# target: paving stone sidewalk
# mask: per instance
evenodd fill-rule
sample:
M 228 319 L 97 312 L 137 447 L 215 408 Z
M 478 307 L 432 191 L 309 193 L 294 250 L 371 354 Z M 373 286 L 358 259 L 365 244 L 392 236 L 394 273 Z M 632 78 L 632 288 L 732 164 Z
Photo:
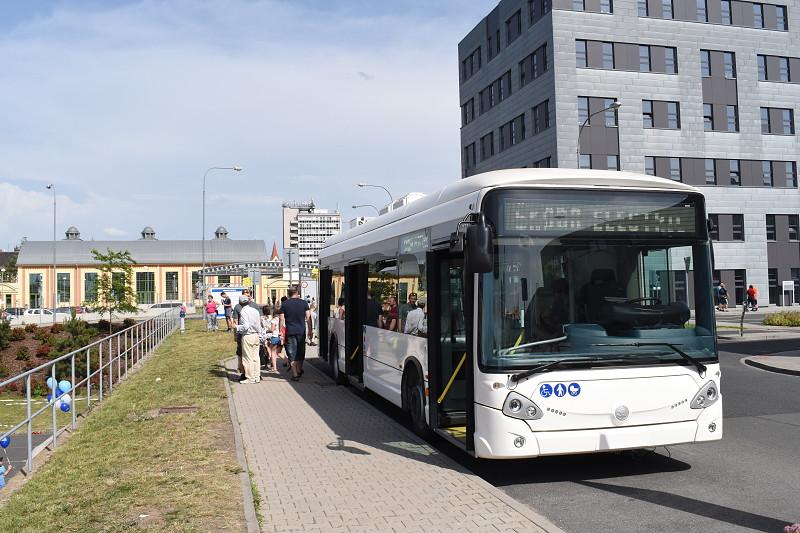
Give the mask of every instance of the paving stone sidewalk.
M 451 532 L 455 531 L 484 532 L 505 531 L 528 532 L 561 531 L 546 519 L 469 472 L 344 387 L 337 386 L 327 377 L 307 363 L 305 375 L 299 383 L 290 382 L 284 370 L 280 375 L 265 373 L 260 384 L 231 384 L 234 405 L 240 426 L 248 465 L 261 497 L 260 508 L 264 531 L 367 532 Z

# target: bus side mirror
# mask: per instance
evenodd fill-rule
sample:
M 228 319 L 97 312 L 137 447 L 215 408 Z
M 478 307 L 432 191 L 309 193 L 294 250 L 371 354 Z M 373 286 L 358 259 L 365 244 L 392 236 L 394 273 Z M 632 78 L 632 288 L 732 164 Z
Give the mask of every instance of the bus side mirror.
M 467 270 L 471 273 L 487 273 L 492 271 L 494 263 L 493 258 L 493 251 L 491 230 L 483 212 L 476 215 L 475 223 L 468 226 L 466 231 L 465 256 Z

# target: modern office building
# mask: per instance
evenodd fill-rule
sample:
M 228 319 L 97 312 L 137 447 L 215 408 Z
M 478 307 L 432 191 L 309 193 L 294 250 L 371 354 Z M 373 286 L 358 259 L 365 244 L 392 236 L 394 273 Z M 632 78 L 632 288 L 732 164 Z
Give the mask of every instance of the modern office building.
M 761 303 L 780 303 L 782 282 L 794 281 L 794 301 L 800 301 L 800 193 L 796 184 L 800 147 L 795 122 L 800 111 L 800 0 L 774 0 L 768 3 L 731 0 L 502 0 L 459 44 L 459 75 L 462 122 L 461 151 L 463 176 L 507 167 L 579 167 L 643 172 L 699 186 L 706 195 L 708 210 L 718 227 L 715 233 L 716 279 L 724 281 L 739 303 L 749 283 L 759 288 Z
M 297 250 L 300 265 L 314 267 L 319 264 L 319 251 L 328 237 L 338 234 L 341 230 L 341 215 L 338 210 L 333 212 L 323 209 L 317 209 L 313 201 L 308 202 L 286 202 L 282 204 L 283 238 L 284 248 L 291 250 Z M 293 265 L 297 262 L 298 257 L 290 258 Z

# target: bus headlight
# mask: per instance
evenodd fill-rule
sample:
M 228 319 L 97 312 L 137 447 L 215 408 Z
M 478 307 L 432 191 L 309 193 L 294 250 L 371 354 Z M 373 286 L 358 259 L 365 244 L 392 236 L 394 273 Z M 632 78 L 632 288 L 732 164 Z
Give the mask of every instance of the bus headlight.
M 719 392 L 717 386 L 713 381 L 710 381 L 703 385 L 694 397 L 691 403 L 691 409 L 702 409 L 714 404 L 719 399 Z
M 524 420 L 533 420 L 541 418 L 543 414 L 540 408 L 532 401 L 528 398 L 516 392 L 510 392 L 505 400 L 503 408 L 503 413 L 507 416 Z

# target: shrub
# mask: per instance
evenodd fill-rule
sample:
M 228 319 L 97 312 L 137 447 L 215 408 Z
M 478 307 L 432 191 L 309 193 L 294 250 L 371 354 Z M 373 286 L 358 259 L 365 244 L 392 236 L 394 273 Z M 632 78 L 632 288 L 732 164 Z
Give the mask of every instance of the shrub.
M 49 329 L 52 334 L 57 334 L 63 331 L 64 329 L 62 325 L 63 324 L 54 323 Z
M 137 324 L 136 320 L 131 318 L 125 318 L 123 322 L 123 329 L 127 329 Z
M 52 347 L 48 344 L 43 344 L 37 348 L 36 353 L 37 357 L 43 358 L 47 358 L 50 354 L 52 350 Z
M 9 322 L 5 320 L 0 320 L 0 349 L 6 348 L 10 343 L 12 333 Z
M 20 383 L 17 381 L 10 383 L 4 388 L 4 392 L 18 392 L 20 389 Z
M 50 338 L 50 334 L 47 330 L 46 328 L 38 328 L 33 332 L 32 337 L 37 340 L 44 342 L 48 339 Z
M 98 331 L 103 334 L 107 334 L 110 328 L 110 323 L 108 320 L 102 319 L 98 321 L 97 326 Z
M 41 382 L 37 382 L 33 385 L 32 390 L 32 395 L 34 396 L 45 397 L 50 391 L 46 384 L 46 383 L 43 379 Z
M 26 346 L 21 346 L 17 349 L 16 356 L 16 360 L 22 361 L 26 361 L 29 360 L 29 355 L 30 351 L 28 347 Z
M 26 324 L 24 328 L 25 331 L 30 333 L 34 333 L 39 329 L 37 325 L 35 324 Z
M 11 330 L 11 334 L 10 337 L 11 341 L 20 341 L 25 339 L 26 337 L 26 333 L 24 329 L 22 328 L 15 328 Z
M 800 312 L 796 311 L 783 311 L 781 312 L 773 313 L 766 316 L 763 321 L 763 325 L 799 327 L 800 325 Z
M 3 379 L 9 376 L 10 372 L 7 366 L 0 364 L 0 379 Z

